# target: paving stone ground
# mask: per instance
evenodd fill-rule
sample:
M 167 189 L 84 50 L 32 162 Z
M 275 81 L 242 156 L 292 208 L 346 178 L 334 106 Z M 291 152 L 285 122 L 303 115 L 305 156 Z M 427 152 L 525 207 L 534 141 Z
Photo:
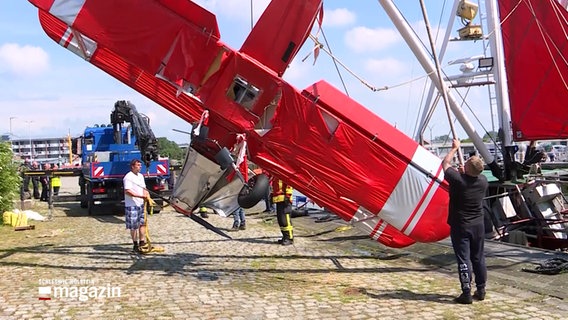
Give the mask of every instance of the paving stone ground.
M 47 222 L 33 222 L 37 229 L 17 232 L 6 226 L 0 228 L 0 319 L 564 319 L 568 318 L 568 305 L 564 299 L 490 280 L 487 300 L 469 305 L 457 305 L 452 302 L 459 289 L 456 276 L 452 271 L 434 264 L 425 264 L 409 255 L 372 244 L 359 245 L 361 237 L 345 228 L 314 229 L 309 217 L 295 218 L 296 236 L 294 245 L 285 247 L 274 244 L 280 233 L 273 216 L 248 210 L 246 231 L 229 232 L 233 219 L 212 215 L 206 220 L 231 235 L 233 240 L 226 239 L 202 227 L 185 216 L 166 210 L 149 218 L 152 242 L 164 248 L 165 252 L 139 256 L 130 252 L 132 248 L 122 215 L 89 216 L 75 203 L 58 203 L 52 212 L 54 220 Z M 56 297 L 52 291 L 51 300 L 39 300 L 39 286 L 68 287 L 70 296 L 74 287 L 90 286 L 113 288 L 115 297 Z M 43 203 L 36 203 L 33 208 L 46 215 L 47 206 Z

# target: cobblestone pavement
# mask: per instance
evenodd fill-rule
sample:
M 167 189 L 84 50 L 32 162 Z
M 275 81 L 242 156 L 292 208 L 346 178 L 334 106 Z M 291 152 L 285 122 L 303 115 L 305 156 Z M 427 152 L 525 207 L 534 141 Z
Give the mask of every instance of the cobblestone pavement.
M 279 233 L 274 217 L 250 211 L 247 217 L 247 231 L 228 232 L 233 219 L 210 215 L 208 221 L 230 234 L 234 240 L 225 239 L 176 213 L 166 210 L 149 218 L 152 242 L 164 248 L 164 252 L 140 256 L 129 253 L 132 246 L 121 215 L 89 216 L 74 203 L 56 204 L 52 222 L 33 222 L 37 229 L 17 232 L 8 227 L 0 227 L 0 319 L 322 319 L 568 319 L 568 307 L 565 300 L 490 281 L 486 300 L 468 305 L 456 305 L 451 301 L 458 293 L 457 275 L 438 266 L 425 264 L 409 256 L 385 248 L 350 245 L 350 238 L 361 239 L 335 229 L 315 232 L 302 223 L 302 218 L 295 218 L 296 236 L 294 246 L 283 247 L 275 244 Z M 67 287 L 69 295 L 73 295 L 73 287 L 96 286 L 97 293 L 107 297 L 92 297 L 92 290 L 82 298 L 56 296 L 53 290 L 49 301 L 39 300 L 39 286 Z M 108 297 L 99 287 L 114 288 L 115 297 Z M 45 204 L 36 204 L 35 209 L 46 214 Z

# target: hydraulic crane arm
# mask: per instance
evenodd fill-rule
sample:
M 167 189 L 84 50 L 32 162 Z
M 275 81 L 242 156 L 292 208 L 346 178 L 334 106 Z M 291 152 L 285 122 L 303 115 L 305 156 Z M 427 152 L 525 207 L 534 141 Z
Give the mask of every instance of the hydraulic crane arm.
M 159 152 L 158 144 L 154 134 L 149 125 L 149 118 L 139 113 L 134 105 L 128 101 L 120 100 L 115 103 L 113 112 L 111 114 L 110 119 L 113 126 L 115 143 L 122 143 L 122 126 L 124 122 L 129 122 L 132 127 L 132 132 L 138 141 L 136 141 L 142 157 L 142 161 L 148 166 L 149 162 L 158 160 Z

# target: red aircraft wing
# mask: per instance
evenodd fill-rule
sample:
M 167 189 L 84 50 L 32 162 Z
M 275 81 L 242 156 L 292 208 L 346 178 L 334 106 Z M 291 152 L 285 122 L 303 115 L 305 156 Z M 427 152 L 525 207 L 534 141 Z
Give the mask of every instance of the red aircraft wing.
M 39 9 L 40 23 L 48 35 L 55 41 L 156 102 L 187 121 L 194 121 L 199 118 L 203 109 L 202 104 L 191 95 L 180 94 L 185 93 L 197 94 L 199 88 L 217 69 L 227 49 L 222 43 L 218 42 L 219 34 L 215 16 L 192 2 L 186 1 L 165 0 L 145 1 L 143 6 L 136 0 L 108 1 L 85 0 L 81 1 L 53 0 L 31 0 Z

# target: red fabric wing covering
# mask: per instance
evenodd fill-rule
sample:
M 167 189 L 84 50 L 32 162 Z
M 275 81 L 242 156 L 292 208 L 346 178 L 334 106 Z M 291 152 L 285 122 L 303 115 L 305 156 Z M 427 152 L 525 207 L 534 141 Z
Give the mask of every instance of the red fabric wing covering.
M 170 83 L 159 79 L 134 65 L 130 64 L 106 48 L 98 46 L 96 53 L 91 57 L 90 62 L 112 76 L 146 96 L 181 118 L 189 122 L 196 121 L 200 116 L 203 109 L 200 103 L 194 99 L 182 94 L 178 95 L 176 89 Z M 47 13 L 40 11 L 39 14 L 41 24 L 47 35 L 55 41 L 59 43 L 62 36 L 67 28 L 65 24 Z
M 247 54 L 274 71 L 281 76 L 300 48 L 308 36 L 311 29 L 318 14 L 322 9 L 322 0 L 272 0 L 267 8 L 257 22 L 241 48 L 240 52 Z
M 80 31 L 89 30 L 86 35 L 130 63 L 152 74 L 159 73 L 161 64 L 166 63 L 164 76 L 171 81 L 175 82 L 182 78 L 196 85 L 200 83 L 221 47 L 217 42 L 218 29 L 208 30 L 176 13 L 200 9 L 200 15 L 209 13 L 189 1 L 183 2 L 178 2 L 178 11 L 172 11 L 164 7 L 158 1 L 145 1 L 143 6 L 138 0 L 104 1 L 91 1 L 86 1 L 72 27 Z
M 55 0 L 29 0 L 30 2 L 31 3 L 39 9 L 41 10 L 48 11 L 51 7 Z
M 300 190 L 311 198 L 323 198 L 318 204 L 330 209 L 334 204 L 347 202 L 357 204 L 347 206 L 341 212 L 333 211 L 349 222 L 356 216 L 355 209 L 360 205 L 417 241 L 436 241 L 447 237 L 449 230 L 446 224 L 448 198 L 447 189 L 441 186 L 443 179 L 440 159 L 424 150 L 409 138 L 323 81 L 313 87 L 319 90 L 317 104 L 301 95 L 288 85 L 282 83 L 282 98 L 273 122 L 274 126 L 258 143 L 250 145 L 252 153 L 258 155 L 252 160 L 265 168 Z M 339 120 L 334 132 L 330 132 L 321 111 L 331 113 Z M 426 175 L 421 171 L 420 163 L 413 163 L 419 153 L 431 168 Z M 407 202 L 407 212 L 398 211 L 398 205 L 402 202 Z M 410 187 L 399 183 L 403 177 Z M 392 199 L 391 194 L 397 194 L 401 199 Z M 270 165 L 271 162 L 285 165 Z M 436 181 L 429 176 L 438 177 Z
M 312 176 L 304 171 L 300 172 L 291 172 L 289 167 L 283 170 L 278 161 L 271 155 L 265 152 L 256 153 L 256 163 L 265 168 L 269 168 L 274 172 L 278 172 L 278 177 L 295 186 L 297 190 L 304 194 L 309 195 L 310 199 L 320 206 L 334 213 L 346 221 L 351 221 L 355 212 L 357 211 L 357 204 L 340 197 L 328 183 Z M 377 232 L 374 224 L 367 226 L 357 226 L 361 230 L 367 233 L 375 240 L 387 246 L 397 248 L 406 247 L 415 243 L 415 241 L 397 229 L 385 223 L 384 230 Z
M 568 55 L 568 50 L 566 34 L 568 33 L 568 13 L 557 1 L 549 0 L 500 0 L 499 5 L 502 27 L 509 95 L 511 111 L 513 138 L 518 141 L 528 140 L 561 139 L 568 138 L 568 119 L 566 105 L 568 97 L 568 64 L 565 59 Z
M 219 39 L 220 35 L 215 15 L 193 2 L 185 0 L 184 1 L 176 0 L 156 0 L 177 15 L 185 20 L 189 21 L 200 29 L 205 30 L 214 39 Z

